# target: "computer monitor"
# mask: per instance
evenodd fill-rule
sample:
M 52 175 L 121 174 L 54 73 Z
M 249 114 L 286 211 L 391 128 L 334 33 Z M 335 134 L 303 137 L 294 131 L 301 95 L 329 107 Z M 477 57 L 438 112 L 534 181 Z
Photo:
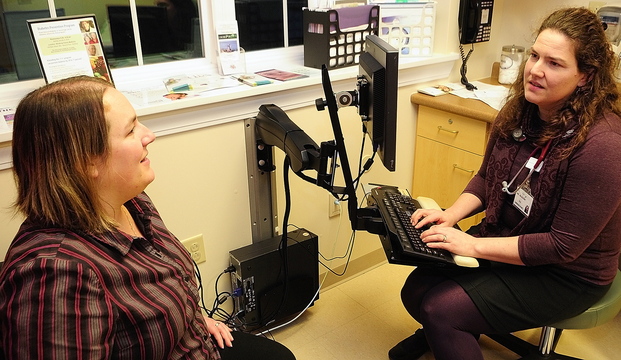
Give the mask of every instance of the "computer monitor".
M 332 88 L 328 70 L 326 65 L 322 66 L 322 83 L 326 99 L 316 99 L 317 110 L 328 108 L 335 140 L 336 151 L 340 160 L 342 173 L 345 186 L 339 191 L 347 196 L 349 216 L 353 230 L 364 230 L 374 233 L 381 231 L 382 225 L 381 218 L 373 208 L 358 208 L 356 192 L 356 181 L 353 177 L 348 157 L 338 114 L 338 108 L 346 106 L 356 106 L 364 125 L 363 130 L 372 140 L 373 148 L 379 155 L 382 162 L 388 171 L 394 171 L 396 164 L 396 142 L 398 71 L 398 51 L 380 38 L 374 35 L 369 35 L 365 40 L 365 49 L 359 60 L 359 72 L 357 90 L 334 94 Z M 333 187 L 334 193 L 337 187 Z
M 356 193 L 356 184 L 351 170 L 338 113 L 339 107 L 356 106 L 364 124 L 364 131 L 371 138 L 373 145 L 385 167 L 391 171 L 395 171 L 396 139 L 396 119 L 398 76 L 398 51 L 377 36 L 371 35 L 366 38 L 365 51 L 360 58 L 357 90 L 334 93 L 326 64 L 322 66 L 322 83 L 325 99 L 316 99 L 317 110 L 328 109 L 334 137 L 334 141 L 322 142 L 320 147 L 276 105 L 262 105 L 255 119 L 255 128 L 257 139 L 265 145 L 279 147 L 289 158 L 291 167 L 295 173 L 301 176 L 304 170 L 317 170 L 317 179 L 303 178 L 325 188 L 336 196 L 345 195 L 348 202 L 348 211 L 353 230 L 366 230 L 374 233 L 383 227 L 381 218 L 373 208 L 358 208 Z M 334 174 L 337 157 L 340 162 L 344 186 L 334 186 Z M 332 160 L 332 165 L 327 164 Z
M 170 52 L 174 50 L 172 42 L 172 36 L 168 21 L 166 8 L 155 6 L 136 6 L 142 52 L 144 55 Z M 136 50 L 134 33 L 130 10 L 130 6 L 115 6 L 111 5 L 107 7 L 113 47 L 114 57 L 119 57 L 136 56 Z
M 359 94 L 358 107 L 364 126 L 365 131 L 372 141 L 373 147 L 386 169 L 390 171 L 395 171 L 396 163 L 396 145 L 398 74 L 398 65 L 399 51 L 375 35 L 368 35 L 365 42 L 365 51 L 360 55 L 359 64 Z

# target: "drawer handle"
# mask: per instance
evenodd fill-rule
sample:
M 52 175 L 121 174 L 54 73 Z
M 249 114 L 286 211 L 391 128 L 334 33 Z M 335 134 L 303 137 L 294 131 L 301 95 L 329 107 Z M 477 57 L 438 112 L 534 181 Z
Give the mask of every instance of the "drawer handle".
M 441 126 L 438 126 L 438 130 L 441 131 L 449 132 L 449 133 L 453 134 L 457 134 L 460 132 L 457 130 L 452 130 L 446 129 Z
M 453 164 L 454 171 L 455 169 L 459 170 L 469 173 L 474 173 L 474 170 L 468 169 L 466 169 L 457 165 L 458 164 Z

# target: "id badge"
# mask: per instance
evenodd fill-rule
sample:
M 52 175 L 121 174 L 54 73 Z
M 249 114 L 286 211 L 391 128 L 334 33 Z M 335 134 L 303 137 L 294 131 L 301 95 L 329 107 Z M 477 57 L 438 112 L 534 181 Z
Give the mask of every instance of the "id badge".
M 538 160 L 537 158 L 531 157 L 527 162 L 525 165 L 526 168 L 530 170 L 535 170 L 533 171 L 539 172 L 541 169 L 543 165 L 543 161 L 540 162 L 536 169 L 533 169 L 536 164 Z
M 514 196 L 513 205 L 515 207 L 526 216 L 528 217 L 533 203 L 533 197 L 530 193 L 530 187 L 520 187 L 516 192 Z

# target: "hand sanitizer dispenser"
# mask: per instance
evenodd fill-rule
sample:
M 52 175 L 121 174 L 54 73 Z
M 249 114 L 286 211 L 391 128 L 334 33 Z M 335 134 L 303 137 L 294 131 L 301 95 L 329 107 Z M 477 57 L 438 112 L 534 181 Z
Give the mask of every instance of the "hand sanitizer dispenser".
M 617 63 L 615 69 L 615 77 L 617 82 L 621 82 L 621 63 L 619 43 L 621 39 L 621 3 L 617 6 L 613 6 L 613 5 L 601 7 L 597 12 L 598 17 L 600 18 L 604 26 L 606 35 L 612 46 L 613 50 L 617 56 Z
M 618 6 L 604 6 L 600 8 L 597 12 L 598 17 L 599 17 L 604 25 L 605 29 L 605 33 L 609 41 L 614 45 L 618 45 L 620 39 L 621 31 L 621 4 Z

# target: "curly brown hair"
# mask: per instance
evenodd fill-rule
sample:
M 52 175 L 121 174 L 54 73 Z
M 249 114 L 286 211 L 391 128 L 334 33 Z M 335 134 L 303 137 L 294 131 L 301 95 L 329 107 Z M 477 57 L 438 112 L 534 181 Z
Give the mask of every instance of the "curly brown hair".
M 562 33 L 573 43 L 579 71 L 590 76 L 585 85 L 576 89 L 567 100 L 565 104 L 555 116 L 544 124 L 537 124 L 538 129 L 531 139 L 535 144 L 542 145 L 553 139 L 557 139 L 570 129 L 574 129 L 572 139 L 562 151 L 561 156 L 566 157 L 585 142 L 588 132 L 593 125 L 604 113 L 612 112 L 620 115 L 619 100 L 619 92 L 613 74 L 617 59 L 606 37 L 602 23 L 595 13 L 583 7 L 560 9 L 547 16 L 536 33 L 537 37 L 542 31 L 549 29 Z M 532 115 L 537 113 L 538 106 L 525 100 L 524 75 L 525 62 L 522 62 L 517 80 L 512 84 L 509 97 L 494 124 L 494 131 L 498 131 L 501 137 L 509 138 L 515 129 L 525 126 L 531 119 Z

